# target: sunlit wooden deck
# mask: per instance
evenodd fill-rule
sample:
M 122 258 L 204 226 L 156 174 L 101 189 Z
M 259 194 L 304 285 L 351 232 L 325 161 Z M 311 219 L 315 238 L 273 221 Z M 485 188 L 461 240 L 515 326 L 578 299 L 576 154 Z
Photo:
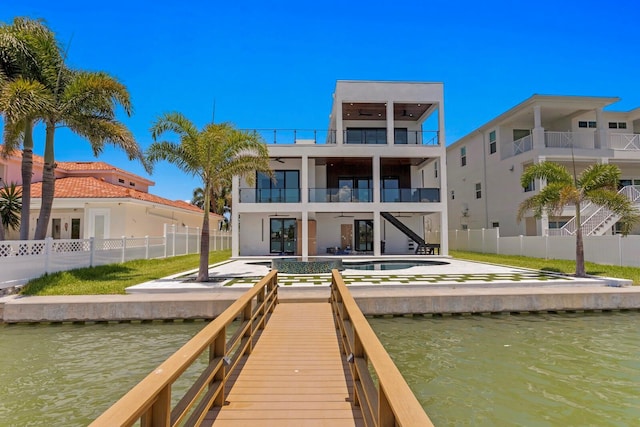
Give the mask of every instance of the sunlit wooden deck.
M 349 395 L 353 388 L 349 369 L 340 350 L 337 333 L 330 303 L 287 303 L 277 305 L 255 347 L 236 378 L 231 383 L 225 406 L 213 410 L 202 425 L 225 426 L 328 426 L 335 427 L 364 425 L 359 407 L 352 407 L 353 396 Z

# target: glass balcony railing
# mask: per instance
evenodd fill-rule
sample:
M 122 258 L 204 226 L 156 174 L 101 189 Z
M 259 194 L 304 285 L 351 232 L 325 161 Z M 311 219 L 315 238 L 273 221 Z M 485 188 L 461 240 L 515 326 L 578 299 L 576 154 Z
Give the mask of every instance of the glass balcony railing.
M 440 188 L 399 188 L 395 189 L 381 189 L 381 198 L 382 202 L 440 202 Z
M 323 203 L 336 202 L 348 202 L 352 203 L 373 202 L 373 194 L 371 189 L 361 189 L 339 188 L 311 188 L 309 191 L 309 202 Z
M 299 203 L 301 200 L 300 189 L 263 189 L 245 188 L 240 190 L 240 203 Z

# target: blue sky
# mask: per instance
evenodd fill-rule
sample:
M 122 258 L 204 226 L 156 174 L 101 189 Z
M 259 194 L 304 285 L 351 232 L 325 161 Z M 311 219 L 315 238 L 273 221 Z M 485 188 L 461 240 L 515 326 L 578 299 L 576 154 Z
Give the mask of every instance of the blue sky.
M 150 144 L 149 126 L 161 113 L 180 110 L 200 127 L 210 121 L 215 100 L 215 121 L 230 121 L 240 128 L 327 129 L 331 97 L 337 79 L 436 81 L 444 82 L 447 143 L 451 143 L 533 94 L 616 96 L 623 98 L 613 109 L 626 111 L 640 106 L 640 66 L 638 20 L 640 5 L 636 0 L 621 0 L 606 3 L 589 0 L 491 1 L 419 1 L 400 3 L 385 1 L 208 1 L 204 0 L 162 1 L 111 0 L 107 2 L 71 0 L 1 0 L 0 21 L 7 23 L 17 16 L 44 18 L 68 49 L 68 63 L 77 68 L 106 71 L 121 80 L 131 91 L 135 114 L 129 119 L 122 113 L 121 120 L 130 127 L 143 149 Z M 107 149 L 99 159 L 156 181 L 150 192 L 172 199 L 189 199 L 198 181 L 182 174 L 170 164 L 159 164 L 150 178 L 139 165 L 114 149 Z M 61 161 L 94 159 L 89 145 L 62 128 L 56 135 L 56 158 Z M 36 134 L 36 153 L 42 154 L 43 130 Z

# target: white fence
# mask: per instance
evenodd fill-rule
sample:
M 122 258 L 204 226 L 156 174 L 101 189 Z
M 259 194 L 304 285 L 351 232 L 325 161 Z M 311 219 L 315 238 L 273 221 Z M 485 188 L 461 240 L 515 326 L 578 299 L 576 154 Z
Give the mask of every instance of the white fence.
M 165 226 L 165 236 L 155 237 L 104 239 L 60 239 L 0 241 L 0 288 L 17 285 L 49 273 L 87 267 L 123 262 L 138 259 L 160 258 L 199 253 L 200 247 L 200 228 Z M 231 249 L 231 232 L 211 231 L 210 236 L 210 251 Z
M 455 250 L 512 255 L 516 255 L 549 259 L 558 259 L 575 260 L 575 236 L 526 236 L 500 237 L 498 228 L 491 229 L 469 230 L 449 230 L 449 249 Z M 640 267 L 640 235 L 631 235 L 624 237 L 620 235 L 612 235 L 610 236 L 590 236 L 584 237 L 585 260 L 593 263 L 627 266 Z

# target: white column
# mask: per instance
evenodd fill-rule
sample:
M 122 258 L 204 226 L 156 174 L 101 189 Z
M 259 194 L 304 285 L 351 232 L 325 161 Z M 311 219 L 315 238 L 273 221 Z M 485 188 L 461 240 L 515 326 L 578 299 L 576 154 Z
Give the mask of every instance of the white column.
M 380 156 L 375 154 L 372 159 L 373 174 L 372 178 L 373 184 L 373 203 L 380 203 L 381 199 L 381 183 Z
M 373 213 L 373 244 L 374 256 L 378 257 L 381 256 L 381 224 L 382 218 L 381 218 L 379 210 L 375 210 Z M 356 229 L 355 232 L 359 232 Z
M 309 236 L 308 227 L 308 213 L 306 209 L 303 209 L 302 214 L 302 237 L 301 235 L 302 240 L 302 244 L 301 246 L 302 250 L 302 254 L 303 259 L 308 258 L 309 251 L 308 242 L 308 234 Z
M 603 111 L 602 107 L 595 110 L 596 114 L 597 133 L 595 142 L 597 146 L 594 148 L 606 149 L 610 147 L 609 139 L 608 126 L 604 118 Z
M 339 145 L 343 144 L 344 140 L 343 122 L 343 118 L 342 101 L 335 98 L 333 99 L 336 104 L 336 115 L 335 119 L 336 127 L 335 132 L 336 130 L 336 144 Z
M 534 118 L 534 127 L 532 132 L 532 136 L 533 140 L 532 141 L 534 149 L 543 149 L 545 146 L 544 133 L 544 129 L 541 122 L 541 106 L 533 106 Z
M 232 257 L 239 257 L 239 208 L 239 190 L 240 180 L 238 176 L 234 176 L 232 179 L 232 209 L 231 214 L 232 248 Z
M 444 102 L 443 100 L 438 109 L 438 128 L 439 132 L 438 136 L 439 140 L 440 154 L 439 162 L 440 168 L 440 204 L 441 208 L 440 213 L 440 255 L 448 255 L 449 248 L 448 239 L 448 206 L 447 201 L 448 194 L 447 187 L 446 152 L 445 141 L 446 143 L 444 111 Z
M 387 145 L 394 145 L 395 132 L 394 129 L 394 110 L 393 101 L 389 100 L 386 102 L 386 106 L 387 140 Z
M 309 164 L 308 155 L 303 155 L 301 161 L 301 175 L 300 190 L 301 194 L 300 195 L 303 206 L 309 202 Z

